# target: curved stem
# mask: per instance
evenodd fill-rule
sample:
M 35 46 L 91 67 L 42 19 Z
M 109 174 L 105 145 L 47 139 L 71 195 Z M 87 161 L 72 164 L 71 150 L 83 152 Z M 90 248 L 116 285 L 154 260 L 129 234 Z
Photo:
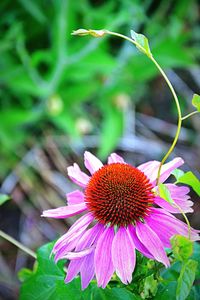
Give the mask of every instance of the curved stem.
M 190 117 L 191 116 L 196 115 L 194 114 L 200 113 L 199 111 L 194 111 L 190 113 L 183 117 L 182 116 L 182 121 Z
M 187 224 L 188 228 L 188 238 L 191 239 L 191 228 L 190 223 L 186 215 L 183 211 L 181 207 L 176 203 L 174 201 L 173 205 L 177 208 L 178 208 L 178 209 L 183 216 Z
M 105 33 L 119 37 L 120 37 L 130 42 L 136 46 L 141 50 L 145 53 L 154 64 L 157 68 L 165 80 L 173 96 L 176 106 L 178 114 L 178 120 L 176 133 L 174 138 L 173 142 L 168 151 L 163 158 L 161 162 L 158 170 L 157 181 L 157 185 L 159 185 L 159 180 L 162 166 L 172 152 L 176 144 L 177 143 L 181 128 L 182 122 L 182 117 L 181 110 L 178 98 L 174 89 L 172 85 L 167 76 L 156 60 L 155 60 L 153 56 L 146 52 L 146 49 L 144 48 L 134 40 L 128 37 L 121 34 L 106 30 L 105 29 Z
M 4 232 L 0 230 L 0 236 L 7 240 L 22 250 L 31 256 L 36 259 L 36 255 L 33 251 L 22 244 L 9 235 Z

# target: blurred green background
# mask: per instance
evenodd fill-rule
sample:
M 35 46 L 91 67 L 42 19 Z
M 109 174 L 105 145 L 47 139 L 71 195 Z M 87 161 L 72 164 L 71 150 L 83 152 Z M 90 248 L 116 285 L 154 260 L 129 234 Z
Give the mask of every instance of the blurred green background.
M 148 114 L 159 116 L 159 110 L 151 107 L 151 98 L 155 96 L 151 91 L 150 83 L 158 76 L 158 72 L 152 63 L 134 47 L 126 42 L 108 37 L 101 39 L 94 39 L 90 37 L 83 38 L 71 36 L 72 31 L 79 28 L 107 29 L 130 35 L 130 29 L 143 33 L 148 37 L 152 51 L 154 55 L 163 68 L 176 68 L 187 70 L 198 65 L 200 51 L 199 42 L 200 38 L 199 17 L 199 8 L 198 1 L 191 0 L 167 1 L 134 1 L 130 0 L 118 1 L 114 0 L 104 1 L 63 1 L 21 0 L 15 1 L 3 0 L 0 5 L 1 12 L 0 29 L 0 103 L 1 121 L 0 125 L 1 157 L 2 157 L 0 173 L 1 179 L 24 154 L 30 146 L 42 141 L 45 134 L 62 135 L 75 139 L 85 134 L 98 134 L 100 141 L 99 156 L 104 159 L 108 153 L 116 147 L 118 139 L 122 136 L 124 126 L 123 109 L 127 107 L 129 101 L 138 105 L 138 110 L 144 110 L 144 105 Z M 167 112 L 165 118 L 174 112 L 174 121 L 176 116 L 169 94 L 167 106 L 171 110 Z M 152 87 L 163 97 L 159 85 Z M 182 107 L 187 109 L 187 103 L 183 98 Z
M 1 193 L 11 194 L 12 200 L 1 206 L 0 219 L 1 228 L 34 250 L 43 243 L 56 238 L 65 231 L 72 221 L 43 220 L 40 216 L 42 210 L 63 205 L 64 193 L 71 191 L 72 187 L 66 177 L 66 166 L 75 161 L 82 164 L 82 153 L 86 148 L 105 160 L 110 151 L 118 151 L 130 162 L 136 165 L 150 159 L 160 159 L 169 147 L 176 131 L 177 113 L 172 97 L 164 81 L 153 64 L 130 43 L 113 37 L 96 38 L 71 36 L 71 32 L 79 28 L 94 29 L 106 29 L 119 32 L 130 36 L 130 29 L 145 34 L 148 38 L 153 55 L 167 73 L 178 94 L 184 115 L 192 111 L 191 100 L 193 93 L 200 93 L 200 6 L 197 0 L 158 1 L 148 0 L 141 1 L 137 0 L 83 0 L 79 1 L 45 0 L 2 0 L 0 4 L 0 164 L 0 180 L 2 184 Z M 5 241 L 1 241 L 0 267 L 2 271 L 0 279 L 0 299 L 16 299 L 19 288 L 19 282 L 16 275 L 21 267 L 30 266 L 33 261 Z M 183 156 L 186 162 L 186 169 L 191 168 L 199 177 L 200 129 L 200 119 L 198 115 L 184 122 L 179 143 L 174 154 Z M 199 205 L 195 204 L 196 215 L 192 217 L 192 226 L 199 226 Z

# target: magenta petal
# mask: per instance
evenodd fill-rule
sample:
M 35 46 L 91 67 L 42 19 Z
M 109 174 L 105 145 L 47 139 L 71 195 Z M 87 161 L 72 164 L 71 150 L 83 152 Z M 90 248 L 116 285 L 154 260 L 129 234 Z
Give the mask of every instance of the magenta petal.
M 138 237 L 141 242 L 148 250 L 154 257 L 157 261 L 162 262 L 166 267 L 170 265 L 169 260 L 165 252 L 164 247 L 161 241 L 156 233 L 146 224 L 139 222 L 138 222 L 136 226 L 136 233 Z
M 68 172 L 68 176 L 69 176 L 71 180 L 77 184 L 82 187 L 86 187 L 86 186 L 90 179 L 90 177 L 86 174 L 80 170 L 79 166 L 75 163 L 74 164 L 74 165 L 67 168 Z
M 66 198 L 67 198 L 68 205 L 80 204 L 84 202 L 84 195 L 81 191 L 77 190 L 74 191 L 70 193 L 66 194 Z
M 66 234 L 65 234 L 60 238 L 58 240 L 54 246 L 53 250 L 53 254 L 54 253 L 60 249 L 62 247 L 68 243 L 81 236 L 85 230 L 93 220 L 95 218 L 92 216 L 93 215 L 89 213 L 83 216 L 75 222 L 71 228 L 70 228 Z
M 65 283 L 69 283 L 70 282 L 74 279 L 79 272 L 80 270 L 83 259 L 82 257 L 81 259 L 73 260 L 69 263 L 67 270 L 67 275 L 65 279 Z
M 152 208 L 152 213 L 147 219 L 146 217 L 147 222 L 152 226 L 150 227 L 154 226 L 154 230 L 160 237 L 161 238 L 167 240 L 169 244 L 169 239 L 175 234 L 179 234 L 188 237 L 188 226 L 183 222 L 179 220 L 169 213 L 166 214 L 166 211 L 160 209 L 154 208 Z M 200 238 L 197 230 L 191 228 L 191 240 L 194 241 L 199 240 Z
M 108 158 L 108 164 L 117 163 L 125 163 L 123 158 L 115 153 L 112 153 Z
M 90 172 L 92 174 L 98 170 L 103 166 L 102 162 L 96 157 L 92 154 L 90 152 L 86 151 L 84 154 L 84 162 L 86 167 Z
M 84 256 L 83 262 L 82 262 L 80 271 L 81 277 L 81 282 L 82 290 L 86 288 L 88 288 L 87 287 L 92 279 L 94 278 L 94 271 L 95 273 L 94 266 L 94 252 L 93 252 L 85 257 Z
M 135 227 L 133 225 L 129 225 L 127 229 L 131 238 L 132 238 L 134 244 L 136 249 L 145 256 L 151 259 L 155 259 L 154 258 L 144 245 L 141 243 L 136 234 Z
M 155 203 L 161 207 L 172 213 L 180 213 L 180 210 L 172 204 L 171 204 L 165 200 L 159 197 L 155 197 L 154 200 Z M 186 213 L 191 212 L 193 212 L 193 209 L 190 207 L 194 204 L 193 203 L 192 201 L 185 201 L 185 203 L 176 199 L 174 199 L 172 198 L 176 204 L 177 204 L 181 207 L 182 211 Z
M 96 246 L 94 260 L 96 277 L 97 279 L 98 286 L 102 286 L 104 289 L 112 276 L 114 271 L 114 267 L 112 262 L 111 253 L 112 242 L 114 237 L 114 231 L 113 227 L 107 227 L 99 239 Z
M 142 171 L 149 179 L 152 184 L 153 185 L 157 184 L 156 183 L 158 173 L 159 165 L 160 167 L 160 162 L 156 161 L 151 161 L 138 166 L 138 169 Z M 171 174 L 172 171 L 182 165 L 185 162 L 179 156 L 171 161 L 163 165 L 161 169 L 160 183 L 164 182 Z
M 77 243 L 78 243 L 79 238 L 80 237 L 76 238 L 70 242 L 69 242 L 65 244 L 55 252 L 56 251 L 52 250 L 52 253 L 55 253 L 54 260 L 56 263 L 61 259 L 63 259 L 66 254 L 76 248 Z
M 78 259 L 84 257 L 89 254 L 94 250 L 94 247 L 88 247 L 90 248 L 85 248 L 84 250 L 77 252 L 67 252 L 67 253 L 64 257 L 63 255 L 63 259 L 67 259 L 71 260 Z
M 50 209 L 50 210 L 43 211 L 42 217 L 47 217 L 56 218 L 60 219 L 70 217 L 78 214 L 88 209 L 87 208 L 85 204 L 86 203 L 80 203 L 82 204 L 77 204 L 69 206 L 65 206 L 54 209 Z
M 112 259 L 116 273 L 124 284 L 130 283 L 132 280 L 132 274 L 135 267 L 136 258 L 135 255 L 135 247 L 132 240 L 129 235 L 127 231 L 124 227 L 120 227 L 114 237 L 112 244 Z

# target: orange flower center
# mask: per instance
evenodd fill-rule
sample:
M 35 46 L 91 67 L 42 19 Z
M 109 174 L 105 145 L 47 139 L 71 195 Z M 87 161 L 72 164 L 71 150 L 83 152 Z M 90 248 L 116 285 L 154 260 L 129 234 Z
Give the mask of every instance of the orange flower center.
M 121 226 L 126 226 L 130 224 L 134 224 L 138 219 L 142 219 L 149 213 L 149 207 L 153 204 L 154 195 L 152 192 L 153 187 L 146 175 L 138 169 L 130 165 L 121 163 L 112 163 L 114 164 L 105 165 L 93 174 L 85 190 L 85 201 L 89 211 L 93 213 L 94 217 L 100 222 L 104 224 L 109 224 L 112 226 L 116 225 Z

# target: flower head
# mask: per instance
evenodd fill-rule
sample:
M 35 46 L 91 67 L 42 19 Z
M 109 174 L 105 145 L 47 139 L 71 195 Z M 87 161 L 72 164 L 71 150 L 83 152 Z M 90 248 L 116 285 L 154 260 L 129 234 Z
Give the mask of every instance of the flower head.
M 68 205 L 63 207 L 44 211 L 42 216 L 56 218 L 66 218 L 86 211 L 73 225 L 56 243 L 53 249 L 55 256 L 55 261 L 62 259 L 70 259 L 65 283 L 69 282 L 80 272 L 83 289 L 87 287 L 90 281 L 96 276 L 98 286 L 105 287 L 115 271 L 124 284 L 131 282 L 136 260 L 135 249 L 145 256 L 163 263 L 166 267 L 169 266 L 169 260 L 165 252 L 165 247 L 170 247 L 170 238 L 175 234 L 188 235 L 188 229 L 186 224 L 174 217 L 171 213 L 180 213 L 177 208 L 160 197 L 157 193 L 156 181 L 160 162 L 156 161 L 151 161 L 141 165 L 136 168 L 124 162 L 123 158 L 114 153 L 109 156 L 107 165 L 103 166 L 100 160 L 90 153 L 85 151 L 85 165 L 91 176 L 81 171 L 77 164 L 68 167 L 68 174 L 72 181 L 84 189 L 83 191 L 77 190 L 67 194 Z M 189 188 L 172 184 L 166 184 L 173 200 L 185 212 L 192 212 L 193 203 L 188 195 Z M 172 171 L 183 164 L 183 159 L 176 158 L 162 166 L 161 171 L 160 182 L 164 182 L 170 175 Z M 191 229 L 191 240 L 198 240 L 199 236 L 197 230 Z

